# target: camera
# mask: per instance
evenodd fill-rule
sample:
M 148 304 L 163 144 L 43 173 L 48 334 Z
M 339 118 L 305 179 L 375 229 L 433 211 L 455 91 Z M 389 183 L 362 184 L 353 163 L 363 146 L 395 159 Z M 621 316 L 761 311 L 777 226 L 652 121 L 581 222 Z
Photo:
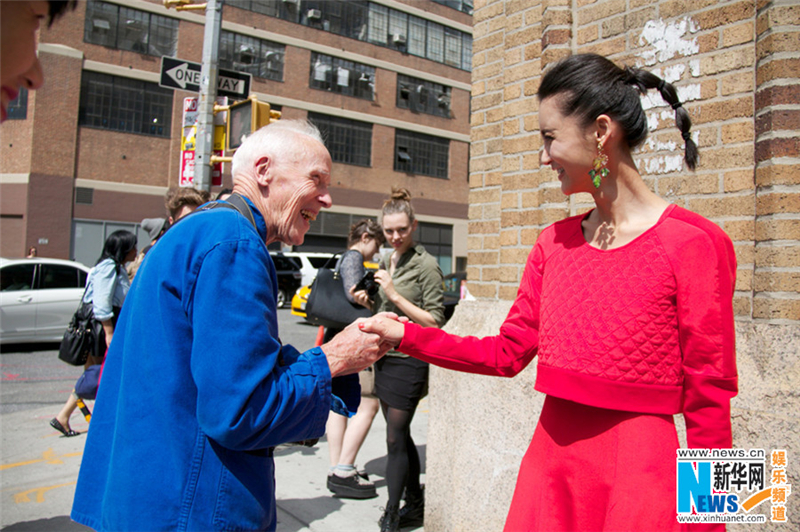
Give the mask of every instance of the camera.
M 361 290 L 365 290 L 370 297 L 374 296 L 379 290 L 380 286 L 375 280 L 373 271 L 368 271 L 364 276 L 355 286 L 355 291 Z

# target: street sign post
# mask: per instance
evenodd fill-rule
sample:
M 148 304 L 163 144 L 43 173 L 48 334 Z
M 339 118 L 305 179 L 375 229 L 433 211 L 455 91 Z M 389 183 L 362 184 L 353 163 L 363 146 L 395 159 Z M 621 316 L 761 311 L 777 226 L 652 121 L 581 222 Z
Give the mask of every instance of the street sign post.
M 166 88 L 177 89 L 195 92 L 200 92 L 201 78 L 201 64 L 179 59 L 163 56 L 161 64 L 161 72 L 159 85 Z M 226 96 L 237 99 L 246 99 L 249 95 L 252 75 L 235 71 L 219 69 L 217 88 L 217 96 Z

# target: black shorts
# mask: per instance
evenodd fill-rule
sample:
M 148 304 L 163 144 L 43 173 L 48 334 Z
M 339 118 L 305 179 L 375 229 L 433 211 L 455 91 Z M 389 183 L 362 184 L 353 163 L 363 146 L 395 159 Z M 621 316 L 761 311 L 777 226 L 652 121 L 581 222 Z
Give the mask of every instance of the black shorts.
M 406 411 L 411 411 L 415 410 L 420 399 L 427 395 L 428 387 L 429 364 L 414 358 L 405 358 L 386 356 L 375 362 L 375 393 L 381 401 L 393 408 Z

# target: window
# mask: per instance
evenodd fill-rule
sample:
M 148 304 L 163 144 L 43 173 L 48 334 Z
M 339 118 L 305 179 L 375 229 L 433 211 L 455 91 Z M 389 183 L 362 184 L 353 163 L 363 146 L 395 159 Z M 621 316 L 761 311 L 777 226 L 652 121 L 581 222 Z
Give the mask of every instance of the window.
M 413 237 L 414 241 L 424 246 L 426 251 L 437 258 L 438 263 L 444 274 L 449 274 L 452 270 L 452 248 L 453 232 L 452 225 L 440 224 L 425 222 L 418 222 L 417 229 Z
M 313 88 L 324 90 L 368 100 L 373 100 L 375 73 L 375 68 L 358 63 L 317 53 L 311 53 L 311 66 L 309 86 Z
M 15 291 L 30 290 L 33 286 L 34 278 L 35 264 L 31 263 L 29 264 L 19 264 L 7 266 L 0 271 L 0 291 L 8 292 Z
M 432 0 L 432 1 L 471 15 L 473 14 L 473 0 Z
M 358 121 L 310 112 L 308 117 L 320 130 L 333 162 L 369 167 L 371 162 L 372 124 Z
M 219 50 L 219 67 L 249 73 L 255 77 L 279 81 L 283 81 L 285 46 L 281 44 L 242 35 L 226 31 L 221 31 Z
M 25 120 L 27 117 L 28 90 L 22 87 L 17 97 L 8 104 L 7 111 L 7 118 L 10 120 Z
M 162 88 L 153 83 L 88 71 L 83 71 L 79 115 L 79 125 L 98 128 L 163 137 L 169 137 L 173 102 L 173 91 Z
M 394 170 L 411 174 L 417 174 L 446 179 L 448 175 L 449 140 L 423 134 L 397 129 L 395 137 L 395 157 Z
M 83 41 L 112 48 L 127 50 L 154 56 L 171 56 L 175 54 L 178 30 L 178 20 L 105 2 L 91 1 L 87 4 Z
M 226 0 L 225 5 L 255 12 L 378 45 L 387 47 L 469 71 L 471 67 L 472 36 L 467 33 L 375 3 L 359 0 Z M 472 10 L 472 0 L 435 0 L 470 14 Z M 469 49 L 469 58 L 465 55 Z
M 450 118 L 451 88 L 443 85 L 398 74 L 397 79 L 397 107 L 442 117 Z
M 81 288 L 85 285 L 87 274 L 81 270 L 70 266 L 53 264 L 42 264 L 40 267 L 40 282 L 39 289 L 64 289 Z

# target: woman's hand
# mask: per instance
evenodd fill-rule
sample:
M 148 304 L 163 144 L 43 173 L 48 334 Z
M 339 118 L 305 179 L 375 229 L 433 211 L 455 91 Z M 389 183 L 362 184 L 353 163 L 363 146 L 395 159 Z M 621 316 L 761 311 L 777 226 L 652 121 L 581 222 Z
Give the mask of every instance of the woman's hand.
M 113 337 L 114 332 L 114 328 L 113 321 L 110 319 L 108 320 L 101 321 L 105 334 L 106 345 L 109 346 Z
M 398 293 L 395 288 L 390 273 L 386 270 L 381 269 L 374 273 L 374 279 L 383 289 L 388 300 L 395 303 L 399 294 Z
M 355 291 L 355 285 L 349 290 L 350 294 L 353 298 L 354 302 L 366 308 L 371 310 L 372 306 L 372 303 L 369 296 L 365 290 L 361 290 Z
M 379 313 L 371 318 L 363 319 L 358 319 L 357 324 L 358 328 L 363 332 L 381 335 L 382 343 L 394 347 L 398 346 L 402 341 L 404 334 L 404 324 L 409 321 L 407 317 L 399 317 L 393 313 Z

